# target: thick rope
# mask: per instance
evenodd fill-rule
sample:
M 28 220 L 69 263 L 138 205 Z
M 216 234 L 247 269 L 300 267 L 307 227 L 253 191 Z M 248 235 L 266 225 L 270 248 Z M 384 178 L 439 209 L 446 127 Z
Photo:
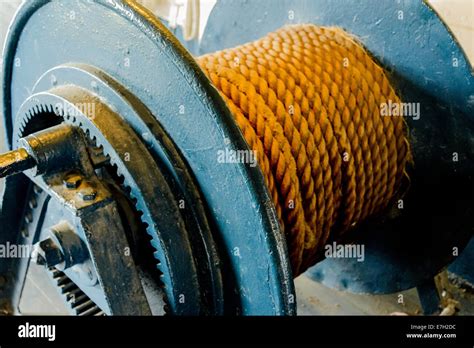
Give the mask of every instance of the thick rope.
M 200 57 L 198 62 L 224 98 L 251 149 L 255 151 L 282 226 L 286 234 L 292 266 L 295 276 L 322 258 L 324 246 L 328 241 L 337 240 L 368 217 L 383 211 L 394 198 L 405 174 L 405 167 L 410 157 L 406 126 L 402 117 L 381 117 L 380 108 L 381 103 L 401 103 L 383 70 L 354 39 L 339 28 L 318 27 L 311 24 L 285 27 L 255 42 Z

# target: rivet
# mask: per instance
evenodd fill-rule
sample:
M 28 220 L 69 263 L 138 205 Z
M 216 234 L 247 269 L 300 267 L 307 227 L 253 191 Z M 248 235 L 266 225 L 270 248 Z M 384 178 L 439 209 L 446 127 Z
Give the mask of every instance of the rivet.
M 72 175 L 68 175 L 64 180 L 64 183 L 65 187 L 72 190 L 72 189 L 76 189 L 80 186 L 82 179 L 80 175 L 76 174 L 70 174 Z
M 94 189 L 90 187 L 85 187 L 79 192 L 79 196 L 85 201 L 92 201 L 96 199 L 97 195 L 97 191 Z

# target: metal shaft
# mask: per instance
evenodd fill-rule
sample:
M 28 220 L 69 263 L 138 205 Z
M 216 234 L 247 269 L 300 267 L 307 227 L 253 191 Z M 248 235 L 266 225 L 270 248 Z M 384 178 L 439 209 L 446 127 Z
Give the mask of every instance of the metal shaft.
M 36 162 L 33 157 L 31 157 L 25 149 L 21 148 L 0 155 L 0 178 L 6 177 L 15 174 L 19 173 L 32 168 L 36 166 Z

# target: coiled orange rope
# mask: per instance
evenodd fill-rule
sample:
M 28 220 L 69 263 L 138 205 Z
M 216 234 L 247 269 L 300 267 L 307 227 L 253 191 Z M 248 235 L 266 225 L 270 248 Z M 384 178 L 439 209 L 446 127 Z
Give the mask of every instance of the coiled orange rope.
M 402 117 L 381 117 L 380 104 L 389 102 L 396 103 L 400 101 L 382 69 L 355 40 L 339 28 L 318 27 L 311 24 L 285 27 L 255 42 L 200 57 L 198 62 L 224 98 L 251 149 L 255 151 L 287 239 L 293 271 L 296 276 L 321 258 L 324 245 L 330 240 L 336 240 L 367 217 L 381 212 L 393 199 L 400 185 L 410 153 L 405 122 Z

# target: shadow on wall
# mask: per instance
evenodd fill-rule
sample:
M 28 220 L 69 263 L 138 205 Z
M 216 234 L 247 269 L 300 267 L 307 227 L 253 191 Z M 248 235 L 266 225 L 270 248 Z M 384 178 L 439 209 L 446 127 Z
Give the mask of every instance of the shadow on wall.
M 470 0 L 429 0 L 429 2 L 449 27 L 464 50 L 472 66 L 474 63 L 474 19 L 473 21 L 474 13 L 474 1 Z

